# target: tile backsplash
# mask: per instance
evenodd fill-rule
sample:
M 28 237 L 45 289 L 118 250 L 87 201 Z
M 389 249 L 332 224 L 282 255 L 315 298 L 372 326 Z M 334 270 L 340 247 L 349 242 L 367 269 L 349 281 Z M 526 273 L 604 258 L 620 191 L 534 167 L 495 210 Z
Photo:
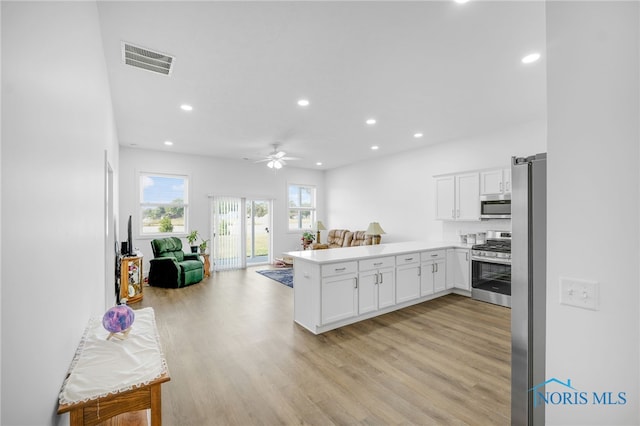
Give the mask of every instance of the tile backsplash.
M 466 222 L 444 221 L 443 224 L 443 241 L 459 241 L 459 234 L 465 234 L 483 232 L 490 230 L 511 231 L 511 220 L 507 219 L 493 219 L 477 222 Z

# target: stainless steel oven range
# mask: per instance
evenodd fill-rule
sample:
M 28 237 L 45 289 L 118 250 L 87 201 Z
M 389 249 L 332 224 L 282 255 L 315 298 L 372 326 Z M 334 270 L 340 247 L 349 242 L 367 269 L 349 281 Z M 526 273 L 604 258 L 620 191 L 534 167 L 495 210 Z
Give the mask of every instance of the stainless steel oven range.
M 507 307 L 511 307 L 511 232 L 503 231 L 487 231 L 486 243 L 472 246 L 471 256 L 472 264 L 472 298 L 483 301 Z

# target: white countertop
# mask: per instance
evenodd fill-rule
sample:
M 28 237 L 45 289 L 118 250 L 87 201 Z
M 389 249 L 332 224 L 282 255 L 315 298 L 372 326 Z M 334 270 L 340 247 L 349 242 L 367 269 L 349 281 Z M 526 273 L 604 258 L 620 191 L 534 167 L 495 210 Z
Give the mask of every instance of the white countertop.
M 415 252 L 430 250 L 452 248 L 459 248 L 470 249 L 473 245 L 456 242 L 446 241 L 436 242 L 412 241 L 408 242 L 388 243 L 373 245 L 340 248 L 286 252 L 286 254 L 296 259 L 300 259 L 320 264 L 327 263 L 350 260 L 356 260 L 374 257 L 397 255 Z

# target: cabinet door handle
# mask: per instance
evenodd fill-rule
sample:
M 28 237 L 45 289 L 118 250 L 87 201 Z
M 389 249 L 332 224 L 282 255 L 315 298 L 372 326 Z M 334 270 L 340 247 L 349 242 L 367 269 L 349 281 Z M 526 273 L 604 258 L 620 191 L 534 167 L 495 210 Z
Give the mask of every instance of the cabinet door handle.
M 354 279 L 354 288 L 356 288 L 357 290 L 358 286 L 358 279 L 356 276 Z
M 436 254 L 432 254 L 429 256 L 433 257 L 437 257 L 438 256 L 437 252 Z
M 377 281 L 379 281 L 378 277 L 379 279 L 377 272 L 375 275 L 375 280 L 374 284 L 378 284 L 379 282 Z
M 379 277 L 380 277 L 379 283 L 382 284 L 383 282 L 383 274 L 381 273 L 379 273 Z
M 421 268 L 423 267 L 419 266 L 418 269 L 418 276 L 421 276 L 422 275 Z
M 435 273 L 435 264 L 430 265 L 432 266 L 432 274 Z
M 436 263 L 434 264 L 435 268 L 435 271 L 437 274 L 438 270 L 438 264 Z
M 405 258 L 405 262 L 406 260 L 408 262 L 413 260 L 413 257 L 409 257 L 411 258 Z
M 343 268 L 335 268 L 335 272 L 340 272 L 346 270 L 346 267 L 341 267 Z
M 379 262 L 372 264 L 375 266 L 379 266 L 383 264 L 385 262 Z

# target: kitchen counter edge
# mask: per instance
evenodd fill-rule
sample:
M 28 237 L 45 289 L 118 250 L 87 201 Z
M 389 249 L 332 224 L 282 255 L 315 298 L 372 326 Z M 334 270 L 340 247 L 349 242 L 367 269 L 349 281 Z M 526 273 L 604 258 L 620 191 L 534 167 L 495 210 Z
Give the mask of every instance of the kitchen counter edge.
M 317 250 L 293 251 L 285 253 L 285 255 L 298 259 L 319 264 L 331 263 L 352 260 L 359 260 L 379 257 L 400 255 L 409 253 L 452 248 L 471 249 L 473 245 L 459 242 L 444 241 L 436 242 L 409 241 L 411 242 L 388 243 L 375 245 L 338 248 Z

